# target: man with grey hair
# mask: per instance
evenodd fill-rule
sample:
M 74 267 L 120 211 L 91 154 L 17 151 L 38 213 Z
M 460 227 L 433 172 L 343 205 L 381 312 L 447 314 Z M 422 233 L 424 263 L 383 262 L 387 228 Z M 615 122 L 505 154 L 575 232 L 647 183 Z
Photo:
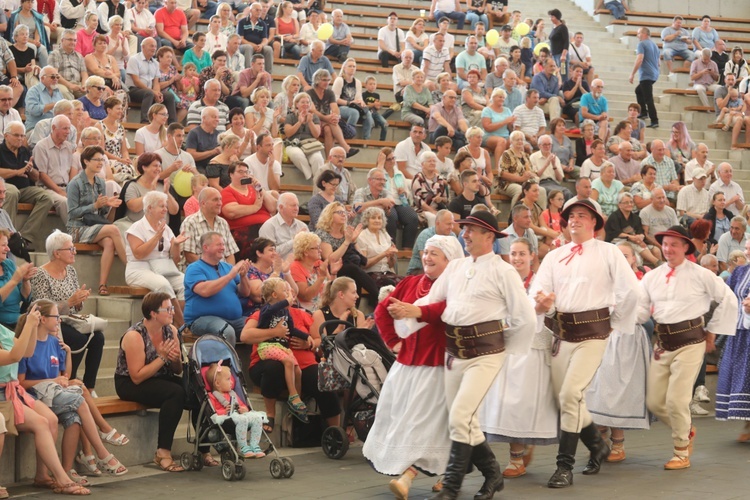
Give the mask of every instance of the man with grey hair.
M 434 104 L 430 107 L 429 124 L 428 124 L 430 143 L 434 143 L 436 138 L 442 136 L 447 136 L 451 138 L 453 142 L 453 149 L 458 150 L 467 144 L 465 134 L 468 129 L 468 123 L 464 116 L 460 106 L 457 105 L 457 93 L 453 90 L 447 90 L 444 94 L 441 102 Z
M 36 125 L 33 130 L 27 132 L 27 138 L 29 147 L 33 149 L 37 143 L 49 135 L 51 131 L 52 121 L 59 115 L 66 116 L 69 120 L 72 119 L 73 103 L 69 100 L 65 99 L 57 102 L 53 108 L 53 118 L 41 120 Z M 75 149 L 77 134 L 77 128 L 71 127 L 70 133 L 67 139 Z
M 4 130 L 6 125 L 12 122 L 17 122 L 23 124 L 23 122 L 19 113 L 13 106 L 13 89 L 7 85 L 0 85 L 0 130 Z M 0 138 L 1 143 L 4 138 Z
M 327 161 L 321 168 L 318 175 L 326 170 L 331 170 L 341 176 L 341 180 L 336 191 L 336 197 L 344 200 L 347 205 L 352 205 L 357 187 L 352 177 L 350 170 L 345 168 L 346 152 L 343 147 L 332 147 L 329 153 Z M 313 195 L 318 194 L 321 190 L 315 185 L 313 191 Z
M 652 203 L 641 210 L 638 215 L 639 215 L 646 239 L 648 244 L 661 248 L 661 246 L 655 238 L 655 234 L 666 231 L 673 226 L 680 225 L 675 211 L 667 203 L 666 191 L 662 187 L 658 187 L 652 190 Z
M 442 209 L 437 212 L 435 220 L 435 225 L 422 230 L 416 240 L 406 274 L 411 275 L 422 274 L 423 268 L 421 258 L 425 247 L 426 241 L 433 236 L 437 235 L 446 236 L 452 236 L 456 237 L 454 230 L 455 223 L 453 213 L 447 209 Z
M 407 205 L 397 205 L 392 196 L 385 190 L 386 174 L 382 168 L 373 168 L 368 171 L 367 179 L 368 187 L 358 188 L 354 195 L 353 206 L 357 216 L 353 224 L 358 224 L 363 210 L 372 206 L 377 206 L 385 212 L 387 220 L 386 229 L 392 240 L 396 241 L 398 227 L 401 226 L 403 230 L 402 239 L 402 248 L 413 248 L 419 225 L 419 218 L 413 208 Z
M 539 245 L 537 236 L 531 228 L 532 222 L 531 210 L 526 205 L 518 204 L 511 209 L 511 217 L 512 223 L 501 232 L 508 237 L 499 240 L 500 244 L 500 254 L 505 261 L 509 263 L 510 255 L 509 257 L 511 244 L 517 239 L 522 237 L 528 239 L 536 256 L 534 261 L 538 264 Z
M 694 175 L 693 172 L 697 169 L 702 169 L 707 175 L 709 180 L 716 177 L 716 166 L 708 159 L 709 153 L 709 149 L 705 143 L 698 143 L 695 150 L 695 157 L 693 158 L 685 164 L 684 173 L 685 183 L 689 185 L 693 180 Z
M 155 58 L 157 44 L 155 38 L 147 37 L 141 44 L 141 52 L 130 57 L 127 66 L 125 87 L 129 89 L 129 96 L 132 102 L 137 102 L 141 104 L 141 123 L 148 123 L 148 110 L 154 102 L 164 104 L 169 114 L 169 122 L 176 122 L 176 106 L 174 94 L 170 92 L 162 92 L 159 80 L 160 72 L 158 63 Z
M 221 193 L 217 189 L 210 187 L 205 187 L 198 196 L 198 200 L 200 207 L 199 211 L 185 218 L 180 229 L 180 233 L 185 235 L 187 239 L 183 245 L 183 260 L 180 266 L 182 270 L 186 264 L 194 262 L 199 259 L 201 253 L 200 236 L 208 232 L 217 232 L 223 236 L 225 244 L 223 257 L 225 261 L 231 264 L 235 263 L 234 255 L 239 249 L 232 235 L 227 221 L 220 216 L 222 205 Z
M 84 60 L 83 56 L 75 50 L 76 40 L 76 31 L 71 29 L 66 29 L 61 33 L 60 46 L 58 49 L 52 51 L 49 56 L 49 65 L 57 68 L 60 75 L 58 87 L 65 98 L 70 100 L 82 97 L 86 92 L 83 84 L 89 76 Z
M 650 165 L 656 169 L 656 183 L 660 185 L 667 193 L 669 200 L 674 202 L 676 199 L 676 195 L 680 188 L 678 177 L 674 161 L 667 153 L 666 147 L 664 141 L 660 140 L 653 140 L 651 144 L 651 154 L 641 162 L 641 166 Z M 667 225 L 664 230 L 668 229 L 672 225 Z
M 32 130 L 37 122 L 45 118 L 52 118 L 52 110 L 55 104 L 63 98 L 58 86 L 59 75 L 57 69 L 51 66 L 46 66 L 40 70 L 40 82 L 29 88 L 25 99 L 26 121 L 26 130 Z
M 730 211 L 733 215 L 739 215 L 744 207 L 745 203 L 743 190 L 741 186 L 732 180 L 733 176 L 733 169 L 730 163 L 724 162 L 719 165 L 717 171 L 719 179 L 711 184 L 709 191 L 709 195 L 713 200 L 713 196 L 718 190 L 725 194 L 726 202 L 726 209 Z
M 707 95 L 707 91 L 713 92 L 722 86 L 719 83 L 719 72 L 717 64 L 711 58 L 711 49 L 705 48 L 700 51 L 700 57 L 695 59 L 691 64 L 690 71 L 690 80 L 699 97 L 703 106 L 710 106 Z
M 679 191 L 677 199 L 677 213 L 683 223 L 684 227 L 689 227 L 697 219 L 703 218 L 711 206 L 709 194 L 706 188 L 707 174 L 702 168 L 697 167 L 693 171 L 693 182 Z
M 260 3 L 255 2 L 250 5 L 250 15 L 238 21 L 237 32 L 240 36 L 241 45 L 249 46 L 252 50 L 248 50 L 245 54 L 245 67 L 251 67 L 251 58 L 253 54 L 263 54 L 265 62 L 265 70 L 269 73 L 273 72 L 273 63 L 274 57 L 273 50 L 270 44 L 271 40 L 268 24 L 262 18 L 262 12 L 263 8 Z
M 203 86 L 203 97 L 193 102 L 188 109 L 186 121 L 189 130 L 202 122 L 204 108 L 211 107 L 218 111 L 219 118 L 217 129 L 219 133 L 225 132 L 228 120 L 229 108 L 224 102 L 220 101 L 222 89 L 220 81 L 214 78 L 206 81 Z
M 405 49 L 401 54 L 401 61 L 392 68 L 393 89 L 396 101 L 400 103 L 403 101 L 403 93 L 406 87 L 413 83 L 413 73 L 417 70 L 419 70 L 415 61 L 414 54 L 410 49 Z
M 591 92 L 582 95 L 580 101 L 579 120 L 588 119 L 594 121 L 597 125 L 599 138 L 605 142 L 609 134 L 609 126 L 608 103 L 607 99 L 603 96 L 604 84 L 602 80 L 597 78 L 591 82 Z
M 349 51 L 353 41 L 352 35 L 348 26 L 344 21 L 344 15 L 342 9 L 333 9 L 332 16 L 333 33 L 326 43 L 325 48 L 325 55 L 334 58 L 343 63 L 348 57 Z
M 720 273 L 719 262 L 716 256 L 712 254 L 707 254 L 702 256 L 700 262 L 701 267 L 708 269 L 717 275 Z
M 261 227 L 259 231 L 259 237 L 265 238 L 275 243 L 277 253 L 283 260 L 293 253 L 293 242 L 294 238 L 298 233 L 308 231 L 307 225 L 296 218 L 299 213 L 299 202 L 297 197 L 294 193 L 286 192 L 280 195 L 278 200 L 277 207 L 278 213 L 266 221 Z
M 300 80 L 303 90 L 307 91 L 312 88 L 313 78 L 319 69 L 324 69 L 328 71 L 333 79 L 335 72 L 330 60 L 324 54 L 325 44 L 319 40 L 314 40 L 311 44 L 309 53 L 301 58 L 298 68 L 297 76 Z
M 74 165 L 75 146 L 67 140 L 72 126 L 69 118 L 61 114 L 54 117 L 51 121 L 51 134 L 38 142 L 33 151 L 34 162 L 40 173 L 40 183 L 45 188 L 52 199 L 57 213 L 66 226 L 68 221 L 67 186 L 77 173 L 77 169 Z
M 719 262 L 720 271 L 725 271 L 728 267 L 729 256 L 731 252 L 737 250 L 744 251 L 747 240 L 746 230 L 747 226 L 747 220 L 741 216 L 734 216 L 730 222 L 730 230 L 719 237 L 718 244 L 718 248 L 716 255 Z
M 218 137 L 220 133 L 218 129 L 219 123 L 219 111 L 214 107 L 208 106 L 203 108 L 200 114 L 201 120 L 199 126 L 192 129 L 187 136 L 186 147 L 187 152 L 192 156 L 194 160 L 199 173 L 205 175 L 207 166 L 211 158 L 221 153 L 218 141 Z
M 252 48 L 248 45 L 242 46 L 240 42 L 241 38 L 236 32 L 228 36 L 226 49 L 227 57 L 227 65 L 235 76 L 245 68 L 248 51 L 252 56 Z
M 629 187 L 642 180 L 640 172 L 641 168 L 640 162 L 636 161 L 632 156 L 633 148 L 632 143 L 628 141 L 624 141 L 619 145 L 618 154 L 608 159 L 615 166 L 616 179 L 620 180 L 625 186 Z
M 53 201 L 47 191 L 35 185 L 39 178 L 39 171 L 35 168 L 31 159 L 31 151 L 24 145 L 25 139 L 24 126 L 16 121 L 7 124 L 4 130 L 5 140 L 0 146 L 0 176 L 6 181 L 6 199 L 5 206 L 11 219 L 15 220 L 19 203 L 30 203 L 34 205 L 29 217 L 19 230 L 34 242 L 35 248 L 44 248 L 44 244 L 46 233 L 42 234 L 42 228 L 47 218 L 47 214 L 53 206 Z

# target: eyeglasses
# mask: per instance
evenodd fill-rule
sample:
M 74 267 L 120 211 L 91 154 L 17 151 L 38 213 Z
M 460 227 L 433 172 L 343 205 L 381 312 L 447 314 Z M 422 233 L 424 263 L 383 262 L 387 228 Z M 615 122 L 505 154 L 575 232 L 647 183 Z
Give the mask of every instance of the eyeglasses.
M 91 158 L 91 160 L 90 161 L 99 163 L 103 163 L 105 160 L 105 158 L 99 157 L 97 158 Z
M 378 182 L 386 182 L 386 179 L 384 178 L 378 177 L 380 178 L 371 178 L 371 180 Z
M 17 138 L 21 138 L 25 137 L 25 134 L 11 133 L 7 133 L 6 135 Z
M 12 102 L 13 98 L 0 98 L 0 101 L 5 102 Z
M 61 316 L 59 315 L 44 315 L 44 317 L 49 318 L 53 318 L 58 322 L 62 321 L 61 320 Z
M 155 113 L 159 116 L 169 116 L 168 113 L 169 112 L 158 112 L 160 113 Z
M 54 80 L 58 80 L 60 77 L 60 75 L 45 75 L 49 78 Z
M 173 313 L 175 310 L 174 306 L 168 306 L 170 307 L 156 309 L 158 312 L 162 312 Z
M 344 210 L 337 210 L 333 212 L 336 215 L 346 215 L 346 211 Z
M 68 251 L 72 254 L 76 254 L 77 252 L 77 248 L 76 250 L 75 246 L 70 246 L 72 247 L 64 248 L 60 249 L 60 251 Z

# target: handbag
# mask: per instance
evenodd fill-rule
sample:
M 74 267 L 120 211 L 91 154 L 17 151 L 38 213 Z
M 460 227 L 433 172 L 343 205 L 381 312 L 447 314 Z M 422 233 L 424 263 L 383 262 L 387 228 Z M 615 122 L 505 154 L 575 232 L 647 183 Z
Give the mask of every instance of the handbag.
M 365 119 L 367 114 L 367 110 L 362 107 L 361 105 L 354 103 L 350 103 L 346 106 L 357 111 L 358 111 L 360 117 L 359 118 L 360 121 Z
M 87 226 L 104 225 L 113 224 L 110 220 L 96 212 L 91 213 L 85 213 L 82 217 L 83 223 Z
M 14 409 L 12 403 L 8 401 L 0 401 L 0 418 L 4 419 L 6 430 L 7 428 L 7 434 L 11 436 L 17 436 L 18 434 L 17 430 L 15 426 Z
M 350 383 L 334 368 L 332 359 L 329 357 L 321 360 L 318 364 L 318 389 L 322 392 L 333 392 L 347 389 L 350 387 Z
M 181 276 L 182 274 L 179 270 L 174 262 L 171 258 L 159 258 L 157 259 L 153 259 L 148 261 L 150 267 L 153 272 L 167 278 Z
M 324 145 L 318 140 L 314 138 L 309 138 L 301 141 L 299 146 L 303 153 L 308 156 L 317 152 L 322 152 L 324 149 Z
M 356 135 L 356 128 L 341 117 L 340 117 L 339 121 L 339 125 L 342 131 L 343 135 L 345 139 L 353 139 Z
M 108 326 L 108 320 L 91 314 L 77 314 L 74 313 L 61 316 L 61 321 L 67 325 L 73 328 L 82 334 L 89 336 L 84 346 L 77 350 L 71 352 L 71 354 L 78 354 L 84 351 L 93 337 L 93 333 L 96 331 L 102 331 Z

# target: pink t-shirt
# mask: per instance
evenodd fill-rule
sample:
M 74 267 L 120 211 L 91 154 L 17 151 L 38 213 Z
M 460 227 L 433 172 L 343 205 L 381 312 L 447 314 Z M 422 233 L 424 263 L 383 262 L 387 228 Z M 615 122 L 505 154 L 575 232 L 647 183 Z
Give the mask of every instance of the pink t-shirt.
M 195 196 L 191 196 L 184 204 L 183 209 L 185 217 L 193 214 L 198 212 L 200 208 L 199 202 Z

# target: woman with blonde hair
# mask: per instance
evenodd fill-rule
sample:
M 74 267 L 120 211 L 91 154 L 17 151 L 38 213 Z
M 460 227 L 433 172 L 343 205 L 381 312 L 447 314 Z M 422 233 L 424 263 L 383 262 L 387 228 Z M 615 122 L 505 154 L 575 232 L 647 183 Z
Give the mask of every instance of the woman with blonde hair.
M 315 233 L 321 238 L 321 254 L 323 259 L 332 262 L 342 260 L 342 266 L 338 273 L 339 276 L 348 276 L 356 281 L 358 290 L 366 290 L 371 303 L 376 304 L 379 289 L 376 283 L 364 270 L 368 259 L 358 251 L 355 245 L 363 229 L 361 224 L 354 228 L 347 225 L 348 218 L 346 208 L 343 204 L 335 201 L 324 208 L 320 216 Z
M 419 70 L 415 70 L 412 74 L 412 83 L 404 88 L 402 106 L 401 112 L 402 120 L 406 121 L 413 125 L 418 125 L 427 127 L 429 119 L 430 108 L 433 103 L 433 97 L 429 90 L 425 84 L 425 75 L 423 71 Z
M 241 152 L 242 139 L 230 131 L 219 134 L 219 146 L 221 153 L 211 159 L 206 168 L 206 175 L 210 187 L 220 190 L 227 186 L 231 183 L 228 172 L 229 167 L 232 163 L 240 161 L 238 156 Z
M 374 120 L 371 112 L 366 105 L 363 99 L 362 92 L 362 82 L 355 76 L 357 68 L 356 60 L 350 57 L 344 61 L 339 74 L 334 81 L 331 89 L 335 95 L 340 112 L 343 119 L 353 126 L 360 122 L 362 123 L 362 137 L 366 140 L 370 139 L 371 131 L 374 125 Z
M 413 22 L 408 32 L 406 33 L 405 48 L 413 52 L 413 64 L 419 67 L 421 64 L 423 52 L 429 44 L 429 38 L 425 31 L 425 18 L 416 18 Z
M 168 111 L 165 105 L 160 103 L 156 103 L 151 106 L 148 111 L 149 124 L 138 129 L 135 134 L 135 139 L 136 157 L 144 153 L 152 153 L 162 148 L 166 139 L 168 116 Z
M 321 131 L 319 118 L 312 111 L 312 101 L 307 93 L 298 93 L 293 100 L 293 106 L 285 118 L 284 133 L 287 141 L 286 152 L 290 160 L 304 175 L 307 180 L 317 176 L 325 162 L 322 154 L 324 147 L 316 138 L 320 136 Z M 319 146 L 319 149 L 306 151 L 303 147 L 310 145 Z
M 295 97 L 299 92 L 301 85 L 299 78 L 295 75 L 288 75 L 283 79 L 281 86 L 282 91 L 277 93 L 277 94 L 273 100 L 274 105 L 274 109 L 280 108 L 279 120 L 283 121 L 291 110 L 293 105 L 293 101 Z
M 311 232 L 299 232 L 293 240 L 293 250 L 294 260 L 289 268 L 292 277 L 298 288 L 298 299 L 300 306 L 312 312 L 318 309 L 323 287 L 330 274 L 328 261 L 321 261 L 321 241 L 319 236 Z
M 279 135 L 279 118 L 282 110 L 268 107 L 271 100 L 271 93 L 269 89 L 265 87 L 257 87 L 251 95 L 252 106 L 245 108 L 245 114 L 246 126 L 254 132 L 257 137 L 264 133 L 269 133 L 274 141 L 273 155 L 275 160 L 282 164 L 283 142 Z
M 324 288 L 319 309 L 313 313 L 311 331 L 318 331 L 324 322 L 334 320 L 345 321 L 357 327 L 370 329 L 374 324 L 373 319 L 365 319 L 364 313 L 356 308 L 359 297 L 355 280 L 345 276 L 340 276 L 327 282 Z M 346 329 L 346 325 L 328 325 L 325 329 L 326 335 L 334 335 Z

